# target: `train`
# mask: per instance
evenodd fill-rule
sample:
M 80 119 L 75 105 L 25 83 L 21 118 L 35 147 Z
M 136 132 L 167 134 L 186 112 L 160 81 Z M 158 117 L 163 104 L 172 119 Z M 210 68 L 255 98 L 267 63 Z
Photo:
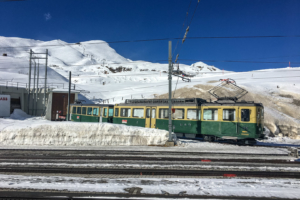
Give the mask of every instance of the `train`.
M 171 112 L 173 131 L 178 137 L 193 138 L 201 138 L 205 141 L 227 140 L 234 141 L 240 144 L 255 144 L 257 139 L 264 139 L 264 108 L 262 104 L 249 101 L 235 101 L 228 99 L 219 99 L 213 103 L 200 98 L 183 98 L 181 99 L 172 99 L 172 114 Z M 103 122 L 158 129 L 168 130 L 169 116 L 169 99 L 127 99 L 124 103 L 116 104 L 71 104 L 71 113 L 70 120 L 76 122 L 95 122 L 99 123 Z

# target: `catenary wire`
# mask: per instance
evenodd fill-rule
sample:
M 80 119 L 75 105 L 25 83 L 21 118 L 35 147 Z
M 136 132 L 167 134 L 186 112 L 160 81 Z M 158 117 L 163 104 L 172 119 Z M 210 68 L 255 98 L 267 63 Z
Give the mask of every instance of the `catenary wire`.
M 186 39 L 237 39 L 264 38 L 299 38 L 300 36 L 300 35 L 271 35 L 267 36 L 206 36 L 190 37 L 186 37 Z M 125 43 L 144 42 L 159 41 L 172 40 L 183 39 L 181 38 L 160 38 L 156 39 L 151 39 L 131 40 L 117 41 L 113 41 L 105 42 L 107 41 L 99 42 L 94 42 L 88 43 L 89 45 L 92 44 L 104 44 L 121 43 Z M 35 45 L 29 46 L 13 46 L 15 47 L 8 46 L 4 47 L 0 47 L 0 49 L 5 48 L 26 48 L 35 47 L 39 48 L 55 46 L 66 46 L 79 45 L 80 41 L 79 43 L 72 43 L 56 45 L 47 45 L 33 46 Z
M 192 0 L 190 0 L 190 1 L 186 15 L 181 29 L 179 37 L 181 37 L 183 29 L 184 29 L 184 27 L 186 20 L 188 17 L 188 15 L 190 7 Z M 176 52 L 177 47 L 180 40 L 178 39 L 174 50 L 173 53 L 172 57 L 173 57 L 175 52 Z

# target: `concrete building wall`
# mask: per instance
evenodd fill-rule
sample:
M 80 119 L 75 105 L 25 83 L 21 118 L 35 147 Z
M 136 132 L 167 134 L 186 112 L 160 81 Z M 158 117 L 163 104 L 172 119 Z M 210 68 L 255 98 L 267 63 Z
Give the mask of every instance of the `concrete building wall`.
M 30 99 L 29 101 L 30 103 L 28 108 L 28 89 L 26 88 L 22 88 L 7 86 L 0 86 L 0 94 L 6 94 L 11 96 L 11 98 L 16 98 L 16 99 L 20 98 L 20 101 L 21 109 L 25 112 L 30 115 L 37 116 L 44 116 L 46 107 L 44 104 L 44 89 L 37 89 L 35 90 L 31 89 Z M 50 89 L 46 89 L 46 106 L 47 104 Z M 37 94 L 35 93 L 37 90 Z
M 9 95 L 12 97 L 10 98 L 20 99 L 20 106 L 21 110 L 22 110 L 28 114 L 34 116 L 46 116 L 46 119 L 51 120 L 52 109 L 53 103 L 57 104 L 61 104 L 64 102 L 54 102 L 52 101 L 53 97 L 53 93 L 60 93 L 65 94 L 67 99 L 68 94 L 67 90 L 61 90 L 55 89 L 54 91 L 49 89 L 46 89 L 46 99 L 45 99 L 44 94 L 44 89 L 34 89 L 36 90 L 31 89 L 30 97 L 29 102 L 29 108 L 28 105 L 28 89 L 26 88 L 21 88 L 9 86 L 0 86 L 0 94 L 4 94 Z M 78 91 L 73 91 L 70 93 L 75 94 L 75 100 L 78 99 Z M 44 98 L 45 100 L 45 105 L 44 104 Z M 70 102 L 73 103 L 75 102 Z
M 10 97 L 13 98 L 20 98 L 21 109 L 25 112 L 26 112 L 27 105 L 26 107 L 25 102 L 25 93 L 27 93 L 27 92 L 26 88 L 9 87 L 4 86 L 0 86 L 0 94 L 4 94 L 12 96 Z

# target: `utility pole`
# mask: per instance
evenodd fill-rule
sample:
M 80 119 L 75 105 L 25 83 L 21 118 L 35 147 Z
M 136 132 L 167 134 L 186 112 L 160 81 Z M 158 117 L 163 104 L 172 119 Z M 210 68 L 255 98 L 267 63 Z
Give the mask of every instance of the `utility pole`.
M 46 59 L 45 68 L 45 72 L 44 87 L 44 111 L 46 114 L 46 93 L 47 79 L 47 72 L 48 58 L 48 49 L 46 49 Z
M 39 59 L 38 61 L 37 76 L 37 81 L 36 96 L 36 100 L 35 98 L 36 102 L 36 109 L 35 114 L 37 117 L 38 103 L 38 94 L 39 90 L 38 92 L 39 86 Z
M 69 83 L 68 98 L 68 102 L 67 117 L 67 121 L 70 121 L 69 117 L 70 119 L 70 102 L 71 88 L 71 71 L 69 71 Z
M 28 86 L 28 99 L 27 106 L 28 106 L 27 110 L 27 114 L 29 114 L 29 112 L 30 108 L 29 110 L 30 104 L 30 91 L 31 77 L 31 64 L 32 60 L 31 62 L 32 56 L 32 49 L 30 49 L 30 53 L 29 66 L 29 70 L 28 77 L 29 75 Z
M 34 107 L 35 103 L 35 91 L 36 77 L 36 63 L 34 59 L 34 78 L 33 85 L 32 100 L 32 116 L 36 115 L 35 114 L 35 105 Z
M 172 140 L 172 73 L 173 69 L 172 64 L 172 41 L 169 41 L 169 72 L 168 76 L 169 84 L 169 113 L 168 111 L 169 117 L 169 126 L 168 124 L 169 130 L 169 138 L 165 145 L 168 146 L 174 146 L 174 142 Z

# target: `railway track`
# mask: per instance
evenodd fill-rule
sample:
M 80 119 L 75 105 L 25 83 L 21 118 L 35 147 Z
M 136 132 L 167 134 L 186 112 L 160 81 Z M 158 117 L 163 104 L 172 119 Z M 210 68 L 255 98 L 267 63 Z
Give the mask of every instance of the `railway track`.
M 54 200 L 52 199 L 59 200 L 101 200 L 109 198 L 111 200 L 124 200 L 124 198 L 128 199 L 132 198 L 136 200 L 147 200 L 155 198 L 156 199 L 162 198 L 163 199 L 222 199 L 233 199 L 242 200 L 255 199 L 253 200 L 286 199 L 286 198 L 271 197 L 273 198 L 265 197 L 243 196 L 220 196 L 198 195 L 193 195 L 181 194 L 183 195 L 175 194 L 157 194 L 135 193 L 108 193 L 74 192 L 62 192 L 54 191 L 56 192 L 38 191 L 31 192 L 25 191 L 1 191 L 0 200 Z
M 272 163 L 285 164 L 300 165 L 300 162 L 288 159 L 287 158 L 283 159 L 255 159 L 251 158 L 243 159 L 242 158 L 238 159 L 229 158 L 225 159 L 216 158 L 200 157 L 195 158 L 161 157 L 149 157 L 133 156 L 127 157 L 129 156 L 59 156 L 21 156 L 0 156 L 0 161 L 10 161 L 21 162 L 31 160 L 29 161 L 37 160 L 35 161 L 42 160 L 40 161 L 55 160 L 61 160 L 65 161 L 72 160 L 103 161 L 166 161 L 173 162 L 171 161 L 194 162 L 202 162 L 209 163 L 213 162 L 232 163 Z M 285 155 L 281 157 L 286 157 Z
M 111 200 L 124 200 L 124 198 L 128 199 L 132 198 L 136 200 L 147 200 L 155 198 L 160 199 L 158 198 L 167 199 L 225 199 L 230 199 L 245 200 L 252 199 L 256 200 L 283 199 L 287 198 L 279 198 L 271 197 L 273 198 L 265 197 L 243 196 L 220 196 L 198 195 L 189 195 L 185 194 L 181 195 L 175 194 L 167 194 L 169 195 L 161 194 L 151 194 L 139 193 L 135 194 L 129 193 L 130 194 L 122 193 L 102 193 L 72 192 L 50 192 L 40 191 L 36 192 L 6 191 L 2 191 L 0 195 L 0 200 L 54 200 L 52 199 L 59 200 L 97 200 L 101 200 L 109 198 Z
M 187 151 L 183 152 L 179 151 L 152 151 L 122 150 L 87 150 L 81 149 L 83 150 L 65 149 L 0 149 L 0 156 L 3 155 L 7 154 L 9 156 L 18 155 L 18 153 L 22 155 L 29 153 L 38 152 L 38 154 L 41 154 L 50 155 L 49 153 L 58 154 L 56 153 L 63 154 L 72 154 L 70 153 L 77 154 L 83 153 L 86 154 L 102 154 L 109 155 L 113 154 L 124 155 L 175 155 L 189 156 L 192 155 L 196 156 L 217 155 L 228 155 L 253 156 L 284 156 L 288 155 L 288 152 L 284 152 L 280 154 L 276 154 L 250 153 L 244 153 L 222 152 L 201 152 Z
M 26 173 L 37 173 L 44 174 L 42 173 L 67 174 L 107 174 L 130 175 L 139 175 L 141 176 L 146 175 L 151 176 L 161 175 L 188 176 L 218 177 L 250 177 L 273 178 L 293 178 L 300 179 L 300 172 L 281 172 L 275 171 L 277 172 L 267 171 L 233 171 L 225 170 L 227 171 L 215 170 L 180 170 L 158 169 L 114 169 L 106 168 L 108 169 L 103 168 L 99 169 L 91 168 L 58 168 L 54 167 L 50 168 L 46 167 L 0 167 L 0 172 Z

